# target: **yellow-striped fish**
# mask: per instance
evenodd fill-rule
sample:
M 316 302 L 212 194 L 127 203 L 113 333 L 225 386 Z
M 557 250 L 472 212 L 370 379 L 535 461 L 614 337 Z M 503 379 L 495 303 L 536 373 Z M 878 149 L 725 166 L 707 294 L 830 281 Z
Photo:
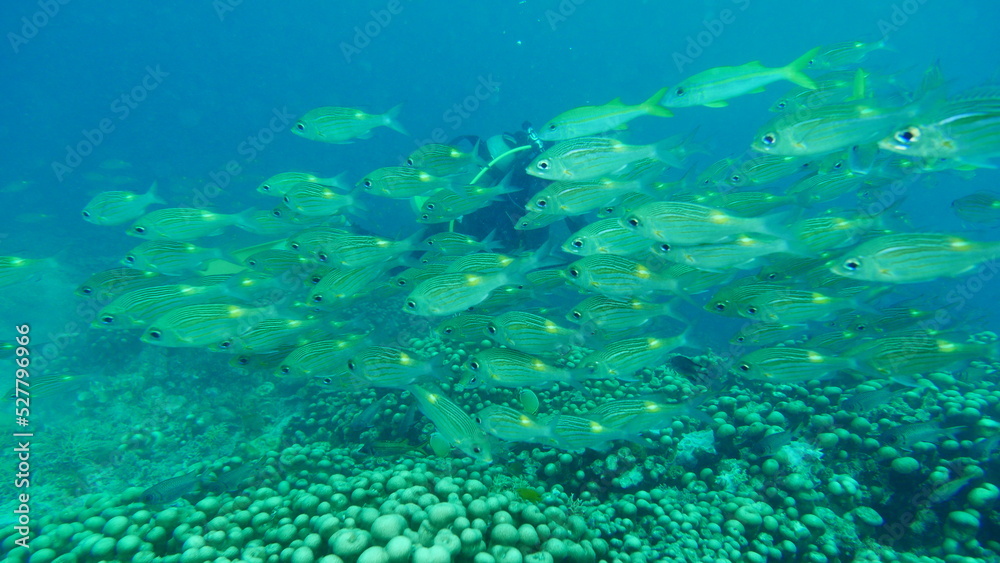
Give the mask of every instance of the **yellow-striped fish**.
M 128 230 L 127 234 L 138 237 L 152 239 L 188 240 L 208 236 L 220 235 L 227 227 L 240 224 L 245 220 L 246 212 L 239 214 L 220 214 L 201 209 L 185 208 L 169 208 L 155 211 L 142 216 L 133 223 Z
M 977 242 L 945 234 L 903 233 L 882 236 L 862 243 L 837 260 L 831 270 L 835 274 L 857 280 L 902 284 L 926 282 L 945 277 L 956 277 L 970 272 L 984 262 L 995 261 L 1000 254 L 1000 242 Z
M 787 347 L 772 347 L 756 350 L 741 357 L 736 366 L 738 373 L 748 378 L 776 383 L 799 383 L 815 379 L 822 379 L 842 370 L 856 369 L 859 364 L 855 357 L 830 355 L 818 351 Z
M 299 214 L 308 217 L 322 217 L 342 213 L 346 210 L 355 210 L 362 211 L 367 208 L 353 195 L 338 192 L 323 184 L 312 182 L 298 183 L 283 195 L 282 200 L 290 209 Z
M 474 417 L 474 421 L 478 424 L 488 433 L 502 440 L 510 442 L 517 442 L 551 444 L 553 442 L 551 428 L 527 414 L 503 405 L 491 405 L 479 411 Z
M 408 388 L 417 401 L 421 412 L 431 420 L 442 437 L 453 446 L 480 461 L 489 463 L 493 461 L 491 445 L 487 436 L 468 414 L 450 399 L 442 394 L 415 385 Z
M 41 259 L 29 259 L 11 256 L 0 256 L 0 287 L 5 287 L 28 280 L 36 276 L 41 275 L 47 272 L 56 272 L 59 266 L 55 258 Z
M 566 279 L 572 284 L 584 290 L 610 297 L 629 297 L 646 294 L 656 291 L 665 291 L 673 293 L 679 293 L 684 290 L 677 279 L 654 272 L 645 265 L 625 257 L 609 254 L 597 254 L 577 260 L 564 269 Z
M 407 199 L 415 197 L 428 195 L 437 190 L 453 190 L 453 183 L 451 179 L 434 176 L 426 172 L 411 167 L 401 166 L 391 166 L 377 169 L 364 177 L 356 184 L 357 188 L 374 195 L 397 199 Z
M 567 329 L 544 317 L 523 311 L 511 311 L 497 316 L 487 323 L 485 334 L 496 343 L 528 354 L 541 355 L 562 355 L 570 351 L 572 347 L 583 343 L 583 337 L 579 331 Z
M 156 193 L 157 184 L 154 180 L 145 194 L 138 194 L 128 191 L 108 191 L 100 193 L 90 200 L 81 212 L 84 220 L 97 225 L 118 225 L 135 219 L 143 215 L 147 207 L 156 204 L 166 204 Z
M 471 153 L 465 153 L 451 146 L 431 143 L 420 146 L 406 160 L 407 165 L 426 172 L 432 175 L 441 177 L 474 171 L 480 166 L 485 166 L 485 162 L 477 155 L 478 144 Z
M 765 67 L 756 61 L 737 66 L 716 67 L 696 74 L 684 80 L 670 89 L 660 104 L 669 108 L 699 106 L 698 105 L 715 108 L 728 106 L 728 99 L 751 93 L 761 92 L 767 85 L 782 80 L 786 80 L 807 88 L 815 88 L 815 83 L 803 71 L 808 68 L 811 61 L 821 51 L 815 47 L 784 67 L 772 68 Z
M 287 191 L 299 184 L 308 182 L 321 184 L 328 187 L 340 189 L 342 191 L 347 191 L 349 187 L 345 180 L 346 172 L 342 173 L 330 178 L 324 178 L 318 177 L 312 174 L 299 172 L 284 172 L 272 176 L 258 185 L 257 190 L 258 193 L 275 197 L 283 197 Z
M 209 301 L 224 296 L 224 288 L 220 286 L 197 286 L 189 284 L 178 284 L 176 285 L 163 285 L 137 289 L 122 294 L 100 310 L 92 324 L 96 327 L 115 329 L 129 329 L 139 327 L 180 306 Z
M 256 323 L 275 315 L 273 308 L 250 308 L 225 303 L 219 304 L 210 303 L 183 306 L 172 310 L 151 321 L 141 337 L 142 342 L 169 347 L 206 347 L 232 337 Z
M 387 388 L 405 388 L 413 384 L 430 378 L 434 371 L 434 366 L 429 362 L 415 358 L 409 353 L 401 349 L 382 346 L 370 346 L 359 351 L 347 360 L 346 365 L 349 372 L 366 383 L 374 387 Z
M 153 272 L 168 276 L 177 276 L 191 273 L 202 269 L 207 262 L 214 260 L 224 260 L 228 258 L 226 254 L 217 248 L 203 248 L 187 242 L 166 240 L 149 240 L 140 244 L 127 253 L 121 262 L 125 266 Z
M 458 342 L 481 342 L 484 338 L 486 327 L 493 319 L 487 315 L 467 313 L 441 321 L 435 328 L 435 332 L 446 339 Z
M 162 284 L 162 278 L 158 273 L 130 268 L 114 268 L 94 274 L 77 287 L 75 291 L 77 295 L 96 298 L 100 300 L 106 300 L 132 290 Z
M 565 252 L 580 256 L 589 256 L 597 254 L 614 254 L 624 256 L 638 257 L 649 253 L 650 241 L 632 230 L 622 226 L 618 218 L 605 218 L 593 222 L 582 228 L 568 238 L 561 248 Z
M 678 336 L 666 338 L 648 337 L 627 338 L 607 345 L 602 349 L 587 356 L 579 362 L 581 367 L 576 372 L 588 379 L 610 379 L 633 380 L 636 373 L 645 368 L 654 369 L 660 366 L 675 349 L 688 345 L 688 331 Z
M 781 237 L 786 234 L 781 222 L 787 221 L 787 213 L 782 213 L 760 217 L 742 217 L 731 214 L 724 209 L 684 202 L 661 201 L 648 203 L 637 208 L 622 219 L 622 225 L 651 240 L 681 246 L 720 242 L 730 237 L 746 233 L 758 233 Z
M 383 114 L 369 114 L 358 109 L 339 107 L 321 107 L 309 111 L 293 124 L 291 131 L 296 135 L 312 140 L 335 144 L 349 144 L 355 139 L 368 139 L 372 137 L 372 130 L 377 127 L 385 126 L 405 135 L 409 135 L 397 120 L 402 104 L 392 108 Z
M 296 348 L 285 356 L 275 370 L 275 375 L 282 377 L 305 377 L 334 372 L 346 368 L 346 361 L 366 342 L 365 335 L 355 335 L 347 338 L 323 340 L 309 343 Z
M 616 98 L 605 104 L 598 106 L 583 106 L 562 113 L 543 125 L 538 134 L 539 138 L 544 141 L 562 141 L 579 137 L 591 136 L 613 130 L 622 130 L 627 127 L 627 123 L 640 116 L 647 115 L 662 117 L 670 117 L 674 114 L 659 104 L 669 89 L 664 87 L 640 105 L 629 105 L 622 103 L 620 98 Z
M 470 356 L 462 367 L 472 375 L 469 386 L 474 387 L 482 385 L 488 389 L 496 387 L 513 388 L 551 386 L 552 383 L 562 383 L 577 388 L 582 388 L 569 370 L 553 366 L 532 355 L 509 348 L 486 348 Z
M 612 298 L 599 295 L 589 297 L 572 308 L 565 318 L 603 333 L 614 333 L 639 327 L 644 325 L 659 316 L 667 316 L 683 321 L 673 309 L 671 303 L 656 303 L 648 302 L 635 298 Z
M 573 415 L 560 414 L 554 417 L 549 423 L 557 448 L 575 452 L 581 452 L 589 448 L 600 451 L 606 449 L 606 443 L 616 440 L 635 440 L 634 433 L 611 427 L 591 419 Z
M 528 165 L 526 172 L 530 175 L 549 180 L 577 181 L 598 179 L 621 171 L 634 162 L 651 158 L 673 167 L 681 167 L 689 150 L 685 148 L 685 142 L 677 138 L 668 138 L 658 143 L 647 145 L 628 145 L 616 139 L 608 137 L 583 137 L 560 142 L 537 157 Z

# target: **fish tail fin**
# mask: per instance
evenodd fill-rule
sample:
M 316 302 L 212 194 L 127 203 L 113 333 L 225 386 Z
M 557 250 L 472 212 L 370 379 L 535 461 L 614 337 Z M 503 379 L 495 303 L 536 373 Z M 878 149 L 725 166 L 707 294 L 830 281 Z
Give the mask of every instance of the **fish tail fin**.
M 642 105 L 642 109 L 650 115 L 661 117 L 672 117 L 673 113 L 667 108 L 659 104 L 670 89 L 670 87 L 663 87 L 655 93 L 647 100 Z
M 485 252 L 494 252 L 500 245 L 500 244 L 496 237 L 497 233 L 497 229 L 492 229 L 488 234 L 481 242 L 482 247 Z
M 164 199 L 160 197 L 157 191 L 158 185 L 158 181 L 154 180 L 149 187 L 146 193 L 148 199 L 150 204 L 157 204 L 164 205 L 167 203 Z
M 253 219 L 254 214 L 259 210 L 255 207 L 251 207 L 234 215 L 234 225 L 246 231 L 251 232 L 257 227 Z
M 807 52 L 792 62 L 782 69 L 784 77 L 795 84 L 806 88 L 813 89 L 817 87 L 814 81 L 802 71 L 808 68 L 813 59 L 820 52 L 820 47 L 816 47 Z
M 407 130 L 398 122 L 397 118 L 403 104 L 400 103 L 389 110 L 382 115 L 384 125 L 398 132 L 407 136 L 410 136 Z

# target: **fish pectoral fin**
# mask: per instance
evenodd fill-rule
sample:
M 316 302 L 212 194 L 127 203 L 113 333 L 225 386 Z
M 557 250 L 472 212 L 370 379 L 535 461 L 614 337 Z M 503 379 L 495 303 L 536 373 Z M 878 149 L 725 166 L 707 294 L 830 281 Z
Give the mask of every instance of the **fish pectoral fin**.
M 717 101 L 704 104 L 702 104 L 706 107 L 715 108 L 727 107 L 729 105 L 727 101 L 721 100 L 723 101 Z
M 748 93 L 751 94 L 758 93 L 762 93 L 766 90 L 765 89 L 763 86 L 749 91 Z

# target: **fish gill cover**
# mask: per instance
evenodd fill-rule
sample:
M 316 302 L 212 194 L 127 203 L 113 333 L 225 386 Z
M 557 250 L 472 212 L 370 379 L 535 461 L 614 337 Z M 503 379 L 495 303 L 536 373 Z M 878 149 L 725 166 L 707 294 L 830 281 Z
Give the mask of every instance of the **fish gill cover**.
M 6 9 L 3 211 L 0 263 L 7 438 L 0 546 L 5 561 L 643 562 L 660 561 L 1000 561 L 997 290 L 1000 138 L 997 7 L 984 1 L 813 2 L 726 0 L 674 3 L 522 0 L 457 6 L 404 0 L 270 5 L 221 0 L 188 6 L 42 0 Z

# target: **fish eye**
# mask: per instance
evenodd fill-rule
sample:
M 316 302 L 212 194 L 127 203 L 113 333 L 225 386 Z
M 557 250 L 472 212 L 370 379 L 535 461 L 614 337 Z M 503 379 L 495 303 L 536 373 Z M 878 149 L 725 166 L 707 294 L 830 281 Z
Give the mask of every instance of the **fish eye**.
M 82 216 L 86 218 L 89 217 L 90 217 L 90 213 L 88 211 L 84 210 L 83 212 L 82 210 Z
M 430 240 L 426 241 L 426 243 L 428 246 L 432 246 L 434 245 L 434 241 L 433 240 Z
M 469 368 L 474 371 L 478 371 L 480 368 L 480 363 L 477 361 L 471 361 L 469 364 Z
M 413 300 L 409 300 L 406 302 L 406 306 L 410 309 L 416 310 L 416 302 Z
M 282 214 L 281 210 L 277 208 L 273 210 L 272 211 L 272 215 L 275 217 L 280 218 Z M 298 247 L 294 246 L 293 245 L 293 249 Z
M 742 343 L 745 342 L 746 338 L 743 336 L 739 336 L 735 339 L 738 343 Z
M 574 319 L 581 320 L 583 316 L 581 312 L 575 310 L 571 312 L 571 314 Z
M 548 130 L 553 131 L 557 129 L 557 125 L 555 124 L 550 124 L 548 128 Z
M 781 101 L 775 106 L 779 109 L 784 109 L 787 105 L 788 104 L 784 101 Z
M 496 334 L 497 332 L 497 328 L 494 324 L 490 323 L 487 327 L 487 331 L 491 334 Z
M 317 259 L 322 262 L 326 262 L 328 260 L 329 256 L 324 252 L 321 252 L 317 253 Z
M 221 342 L 218 344 L 219 348 L 226 349 L 230 348 L 232 344 L 231 340 L 228 340 Z
M 855 329 L 859 331 L 863 331 L 866 330 L 867 326 L 863 324 L 860 324 L 856 326 Z
M 317 275 L 313 275 L 310 280 L 313 285 L 317 284 L 322 280 L 322 276 Z
M 409 166 L 414 166 L 414 162 L 412 158 L 408 158 L 405 163 Z
M 101 323 L 107 325 L 112 324 L 114 321 L 114 317 L 109 315 L 108 315 L 101 317 Z
M 292 250 L 298 250 L 300 246 L 299 243 L 295 242 L 293 242 L 289 245 Z
M 838 170 L 842 168 L 844 163 L 842 162 L 844 161 L 837 161 L 833 166 L 832 168 L 836 170 Z
M 547 201 L 543 199 L 541 199 L 536 201 L 536 206 L 540 208 L 545 208 L 547 205 Z
M 671 250 L 671 246 L 666 243 L 659 245 L 659 249 L 663 252 L 668 252 Z
M 355 371 L 356 367 L 356 363 L 353 359 L 349 359 L 347 362 L 347 366 L 350 371 Z
M 281 373 L 286 375 L 290 373 L 290 367 L 286 365 L 283 365 L 278 368 Z
M 305 124 L 302 122 L 300 121 L 296 123 L 295 127 L 300 131 L 304 131 L 305 129 Z
M 451 327 L 445 327 L 442 332 L 445 334 L 450 334 L 452 333 L 454 329 Z
M 363 186 L 367 189 L 372 187 L 373 186 L 373 182 L 369 179 L 365 179 L 363 182 Z
M 154 329 L 152 329 L 147 333 L 149 337 L 155 340 L 157 340 L 161 338 L 162 337 L 162 333 L 158 330 Z
M 482 448 L 477 446 L 473 448 L 473 451 L 476 453 L 480 453 L 482 452 Z
M 93 290 L 93 289 L 89 287 L 85 286 L 84 286 L 80 288 L 80 292 L 86 295 L 92 294 Z
M 757 314 L 758 310 L 758 308 L 754 306 L 750 306 L 748 307 L 747 308 L 747 312 L 752 315 L 753 315 Z
M 860 266 L 859 260 L 853 259 L 848 259 L 843 264 L 845 270 L 851 271 L 856 271 Z
M 920 129 L 911 126 L 898 132 L 894 135 L 894 139 L 898 142 L 905 145 L 919 140 L 920 136 Z
M 628 224 L 633 227 L 638 227 L 640 223 L 639 219 L 635 217 L 630 217 L 627 221 Z
M 333 381 L 334 380 L 330 377 L 324 377 L 322 381 L 323 383 L 328 385 L 332 383 Z
M 407 285 L 407 281 L 405 278 L 401 278 L 397 280 L 396 285 L 400 287 L 403 287 Z
M 571 247 L 572 246 L 576 248 L 581 248 L 584 246 L 584 242 L 582 239 L 578 238 L 574 239 L 571 243 Z
M 739 365 L 739 369 L 744 372 L 746 372 L 750 371 L 751 367 L 748 363 L 743 363 Z
M 261 190 L 266 192 L 271 190 L 269 189 L 271 189 L 270 185 L 264 184 L 260 186 Z
M 424 220 L 429 220 L 429 215 L 427 214 L 423 214 L 422 216 L 421 214 L 421 219 Z
M 571 277 L 575 278 L 579 277 L 580 273 L 579 269 L 577 268 L 570 268 L 568 271 Z
M 132 255 L 126 255 L 124 259 L 124 261 L 131 264 L 135 262 L 135 257 Z
M 242 356 L 237 359 L 237 363 L 241 365 L 247 365 L 250 361 L 249 357 L 243 356 Z
M 433 203 L 426 203 L 425 206 L 426 210 L 431 211 L 435 209 L 435 204 Z
M 145 227 L 139 226 L 135 226 L 134 228 L 133 226 L 133 231 L 139 234 L 143 234 L 146 230 Z
M 683 96 L 685 93 L 685 89 L 682 87 L 680 87 L 675 90 L 675 95 L 679 97 Z
M 482 424 L 483 420 L 481 417 L 475 415 L 474 420 L 477 424 Z
M 776 137 L 774 133 L 769 133 L 762 136 L 761 140 L 764 145 L 769 146 L 773 145 L 776 141 Z
M 542 160 L 537 163 L 536 167 L 542 170 L 547 170 L 550 166 L 550 162 L 547 160 Z
M 730 177 L 730 182 L 736 184 L 741 183 L 742 181 L 742 177 L 737 174 Z
M 323 296 L 318 294 L 318 295 L 313 296 L 312 301 L 315 303 L 321 303 L 323 300 Z
M 716 303 L 714 307 L 717 311 L 721 311 L 719 312 L 725 311 L 726 307 L 726 305 L 725 304 L 720 302 L 721 303 Z

